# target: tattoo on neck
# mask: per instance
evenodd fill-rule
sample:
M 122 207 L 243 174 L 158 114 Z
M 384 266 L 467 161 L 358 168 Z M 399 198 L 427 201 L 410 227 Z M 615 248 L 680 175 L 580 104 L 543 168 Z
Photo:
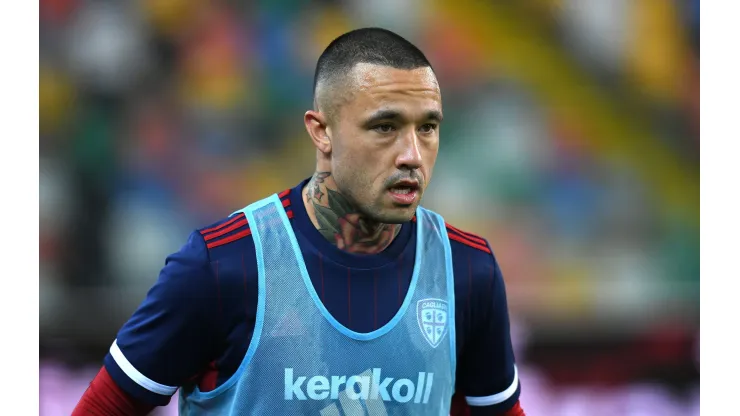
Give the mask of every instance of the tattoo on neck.
M 320 202 L 322 201 L 322 197 L 325 195 L 321 190 L 321 185 L 324 184 L 324 180 L 329 176 L 330 176 L 330 172 L 317 172 L 313 177 L 311 181 L 312 186 L 311 188 L 311 197 L 315 199 Z
M 343 194 L 331 188 L 326 180 L 332 174 L 329 172 L 316 172 L 306 187 L 306 194 L 307 202 L 312 206 L 318 227 L 318 231 L 329 241 L 341 249 L 355 253 L 369 254 L 381 252 L 390 244 L 401 229 L 401 224 L 384 224 L 371 221 L 358 212 Z

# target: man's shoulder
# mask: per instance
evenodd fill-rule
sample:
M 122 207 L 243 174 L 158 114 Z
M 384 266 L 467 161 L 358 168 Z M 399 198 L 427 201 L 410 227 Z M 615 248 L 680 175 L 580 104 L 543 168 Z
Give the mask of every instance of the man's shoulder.
M 481 282 L 487 285 L 495 276 L 498 266 L 494 253 L 488 240 L 480 235 L 467 231 L 461 229 L 448 223 L 445 223 L 447 233 L 450 243 L 453 261 L 454 272 L 456 281 L 466 280 L 470 283 L 476 284 Z
M 215 248 L 225 246 L 244 239 L 253 235 L 243 209 L 239 210 L 226 217 L 205 226 L 197 229 L 196 231 L 203 239 L 209 252 L 213 252 Z M 283 203 L 283 207 L 288 211 L 290 206 L 290 189 L 286 189 L 277 195 Z M 247 239 L 251 242 L 251 237 Z
M 196 233 L 200 235 L 211 258 L 221 258 L 236 249 L 240 252 L 245 248 L 244 244 L 253 246 L 252 233 L 248 220 L 243 210 L 239 210 L 226 217 L 220 219 L 212 223 L 197 229 Z M 282 202 L 288 216 L 292 218 L 292 212 L 290 209 L 290 188 L 278 193 L 278 196 Z
M 196 232 L 203 240 L 207 251 L 211 253 L 218 247 L 224 246 L 250 236 L 251 232 L 246 216 L 243 212 L 239 211 L 220 219 L 212 223 L 197 229 Z
M 463 230 L 446 222 L 445 223 L 447 233 L 451 243 L 452 250 L 473 256 L 491 260 L 493 257 L 493 252 L 487 239 L 481 236 L 471 232 Z
M 473 256 L 482 259 L 493 259 L 493 253 L 490 245 L 487 239 L 479 235 L 462 229 L 451 224 L 445 220 L 445 225 L 447 234 L 450 241 L 452 250 L 454 255 L 458 252 L 463 254 Z M 425 211 L 441 216 L 441 215 L 430 209 L 424 208 Z M 415 215 L 411 221 L 417 222 L 417 216 Z

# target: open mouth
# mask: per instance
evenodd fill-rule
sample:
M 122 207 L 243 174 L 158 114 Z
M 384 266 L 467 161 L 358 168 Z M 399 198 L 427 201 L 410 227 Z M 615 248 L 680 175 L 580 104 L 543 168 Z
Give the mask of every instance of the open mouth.
M 403 181 L 396 184 L 389 188 L 389 193 L 392 199 L 397 203 L 403 205 L 408 205 L 413 204 L 417 197 L 418 193 L 419 187 L 418 183 L 410 181 Z

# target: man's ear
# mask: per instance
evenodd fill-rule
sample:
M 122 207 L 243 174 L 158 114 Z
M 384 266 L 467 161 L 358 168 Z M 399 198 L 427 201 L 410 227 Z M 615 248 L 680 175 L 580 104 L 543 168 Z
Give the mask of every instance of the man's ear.
M 332 146 L 331 145 L 331 141 L 329 137 L 329 128 L 327 122 L 326 117 L 323 113 L 309 109 L 304 116 L 304 123 L 307 131 L 317 149 L 325 154 L 331 153 Z

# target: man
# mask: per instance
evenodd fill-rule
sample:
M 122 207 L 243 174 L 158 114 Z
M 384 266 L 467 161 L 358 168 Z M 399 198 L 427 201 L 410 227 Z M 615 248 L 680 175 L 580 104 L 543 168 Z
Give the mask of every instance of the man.
M 437 158 L 442 110 L 440 90 L 433 70 L 422 52 L 400 36 L 384 29 L 370 28 L 348 32 L 332 42 L 318 60 L 314 84 L 314 109 L 305 113 L 303 121 L 316 149 L 316 173 L 295 187 L 255 203 L 210 226 L 192 233 L 186 245 L 170 256 L 145 301 L 118 333 L 102 368 L 78 404 L 74 414 L 143 414 L 166 403 L 179 387 L 181 415 L 445 415 L 449 414 L 523 416 L 518 400 L 520 389 L 511 345 L 504 281 L 487 240 L 447 225 L 440 216 L 419 206 Z

